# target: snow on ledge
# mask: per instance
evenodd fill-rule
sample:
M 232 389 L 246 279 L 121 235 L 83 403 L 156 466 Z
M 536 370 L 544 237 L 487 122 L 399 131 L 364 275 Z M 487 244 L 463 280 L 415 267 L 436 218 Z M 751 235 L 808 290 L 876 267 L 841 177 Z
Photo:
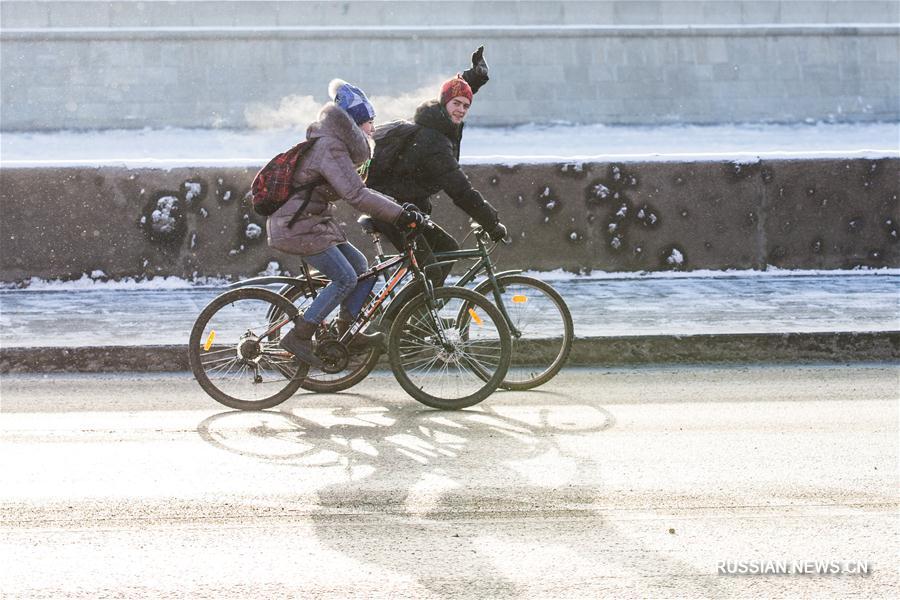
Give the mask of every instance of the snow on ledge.
M 842 124 L 821 122 L 786 125 L 637 126 L 571 125 L 527 125 L 504 128 L 471 127 L 466 129 L 463 141 L 461 163 L 466 164 L 534 164 L 580 162 L 725 161 L 752 162 L 762 159 L 877 158 L 900 158 L 900 123 L 874 123 Z M 109 167 L 170 169 L 184 167 L 239 167 L 258 168 L 303 137 L 305 128 L 283 130 L 236 130 L 192 129 L 20 132 L 0 134 L 0 168 L 65 167 Z
M 635 280 L 654 279 L 739 279 L 805 277 L 851 277 L 900 276 L 900 268 L 864 268 L 832 270 L 791 270 L 769 266 L 764 270 L 736 269 L 722 270 L 609 272 L 597 270 L 579 274 L 559 269 L 548 271 L 525 271 L 524 274 L 547 281 Z M 127 278 L 119 280 L 107 279 L 103 271 L 94 271 L 90 275 L 84 274 L 77 280 L 64 281 L 59 279 L 47 280 L 35 277 L 20 283 L 0 282 L 0 293 L 23 291 L 159 291 L 223 287 L 233 280 L 225 278 L 201 277 L 186 279 L 172 276 L 143 279 Z

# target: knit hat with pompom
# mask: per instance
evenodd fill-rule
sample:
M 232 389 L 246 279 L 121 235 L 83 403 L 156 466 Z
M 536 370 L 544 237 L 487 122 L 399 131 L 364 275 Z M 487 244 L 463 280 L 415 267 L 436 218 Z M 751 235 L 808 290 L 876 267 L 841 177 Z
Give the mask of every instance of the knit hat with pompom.
M 337 105 L 347 112 L 357 125 L 373 120 L 375 116 L 375 110 L 363 91 L 341 79 L 334 79 L 329 84 L 329 96 L 333 98 L 336 105 Z

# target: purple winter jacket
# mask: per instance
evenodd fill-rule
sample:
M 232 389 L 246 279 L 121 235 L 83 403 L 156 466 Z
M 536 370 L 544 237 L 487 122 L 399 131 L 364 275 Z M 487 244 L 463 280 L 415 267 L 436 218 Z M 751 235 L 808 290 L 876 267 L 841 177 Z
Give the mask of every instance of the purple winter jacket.
M 312 190 L 309 203 L 291 228 L 287 226 L 306 197 L 306 192 L 294 193 L 267 221 L 268 246 L 284 252 L 304 256 L 316 254 L 347 240 L 345 233 L 334 217 L 334 202 L 344 200 L 358 211 L 383 221 L 392 222 L 403 212 L 403 208 L 389 197 L 366 187 L 356 169 L 372 156 L 369 140 L 345 111 L 333 103 L 328 103 L 321 110 L 317 120 L 308 127 L 306 138 L 317 140 L 313 146 L 301 159 L 293 179 L 296 187 L 318 178 L 324 182 Z

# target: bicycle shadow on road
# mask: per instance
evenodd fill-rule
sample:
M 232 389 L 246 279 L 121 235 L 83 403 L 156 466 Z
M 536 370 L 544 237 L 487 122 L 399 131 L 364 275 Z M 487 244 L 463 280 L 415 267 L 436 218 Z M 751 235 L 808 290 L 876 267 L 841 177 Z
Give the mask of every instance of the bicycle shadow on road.
M 460 411 L 442 411 L 382 403 L 375 396 L 341 394 L 330 398 L 341 405 L 289 407 L 276 411 L 219 413 L 203 421 L 197 428 L 202 438 L 215 447 L 241 456 L 302 470 L 309 479 L 321 478 L 323 485 L 316 490 L 317 502 L 311 514 L 303 516 L 313 525 L 317 540 L 330 550 L 359 562 L 376 564 L 381 569 L 403 574 L 434 595 L 451 594 L 449 579 L 426 575 L 420 561 L 425 557 L 448 549 L 433 547 L 436 536 L 455 546 L 453 572 L 471 574 L 470 589 L 476 596 L 495 597 L 521 596 L 522 590 L 481 548 L 485 541 L 475 537 L 471 525 L 454 526 L 460 507 L 477 505 L 479 511 L 514 513 L 523 510 L 534 511 L 539 494 L 531 493 L 526 497 L 507 494 L 508 489 L 532 489 L 539 479 L 555 479 L 560 484 L 578 468 L 557 449 L 556 436 L 600 435 L 616 423 L 605 409 L 586 405 L 559 407 L 541 403 L 476 407 Z M 372 552 L 371 528 L 346 527 L 347 513 L 373 514 L 397 522 L 390 527 L 403 536 L 405 551 L 401 554 Z M 565 461 L 566 469 L 556 468 Z
M 356 563 L 377 565 L 378 569 L 413 579 L 419 588 L 439 597 L 458 591 L 459 577 L 466 578 L 466 592 L 476 597 L 511 597 L 529 593 L 520 580 L 523 560 L 536 549 L 558 561 L 576 562 L 585 570 L 592 556 L 614 565 L 613 570 L 634 567 L 610 549 L 625 546 L 648 569 L 672 560 L 628 535 L 591 507 L 607 502 L 600 468 L 570 451 L 591 437 L 604 434 L 616 425 L 613 414 L 601 407 L 584 404 L 556 406 L 545 403 L 548 393 L 535 402 L 496 403 L 459 411 L 440 411 L 386 403 L 366 394 L 330 396 L 327 403 L 256 412 L 227 411 L 205 419 L 197 428 L 202 439 L 217 448 L 247 458 L 282 465 L 291 470 L 290 476 L 323 483 L 316 489 L 313 509 L 299 517 L 312 524 L 318 543 Z M 452 560 L 452 577 L 436 577 L 433 570 L 423 569 L 422 560 Z M 373 548 L 373 530 L 403 547 L 403 552 L 380 552 Z M 542 527 L 545 534 L 537 546 L 520 538 L 522 527 Z M 548 526 L 545 511 L 564 519 Z M 594 533 L 583 538 L 580 529 L 587 522 Z M 504 548 L 525 553 L 520 557 L 508 556 Z M 551 568 L 552 561 L 542 561 L 540 568 Z
M 488 407 L 482 405 L 461 411 L 444 411 L 412 407 L 407 404 L 392 406 L 381 403 L 371 395 L 344 392 L 332 398 L 367 402 L 367 406 L 302 406 L 263 411 L 228 411 L 211 416 L 198 425 L 197 430 L 202 439 L 217 448 L 243 456 L 278 463 L 294 463 L 307 466 L 321 466 L 341 459 L 349 465 L 356 460 L 379 463 L 384 462 L 388 453 L 423 465 L 458 456 L 460 448 L 478 437 L 478 431 L 488 431 L 494 449 L 500 442 L 512 446 L 505 458 L 532 453 L 541 448 L 525 440 L 545 438 L 554 435 L 583 435 L 599 433 L 614 427 L 615 419 L 607 410 L 593 406 L 555 406 L 543 404 L 523 404 Z

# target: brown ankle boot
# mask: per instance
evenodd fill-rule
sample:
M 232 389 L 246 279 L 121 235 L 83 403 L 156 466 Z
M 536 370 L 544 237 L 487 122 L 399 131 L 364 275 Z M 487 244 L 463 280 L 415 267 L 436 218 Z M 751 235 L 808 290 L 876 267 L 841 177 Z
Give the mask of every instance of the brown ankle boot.
M 313 367 L 320 368 L 323 366 L 323 362 L 314 354 L 315 344 L 311 339 L 319 326 L 315 323 L 309 322 L 298 316 L 294 321 L 295 327 L 283 337 L 280 343 L 280 347 L 292 353 L 300 361 Z

